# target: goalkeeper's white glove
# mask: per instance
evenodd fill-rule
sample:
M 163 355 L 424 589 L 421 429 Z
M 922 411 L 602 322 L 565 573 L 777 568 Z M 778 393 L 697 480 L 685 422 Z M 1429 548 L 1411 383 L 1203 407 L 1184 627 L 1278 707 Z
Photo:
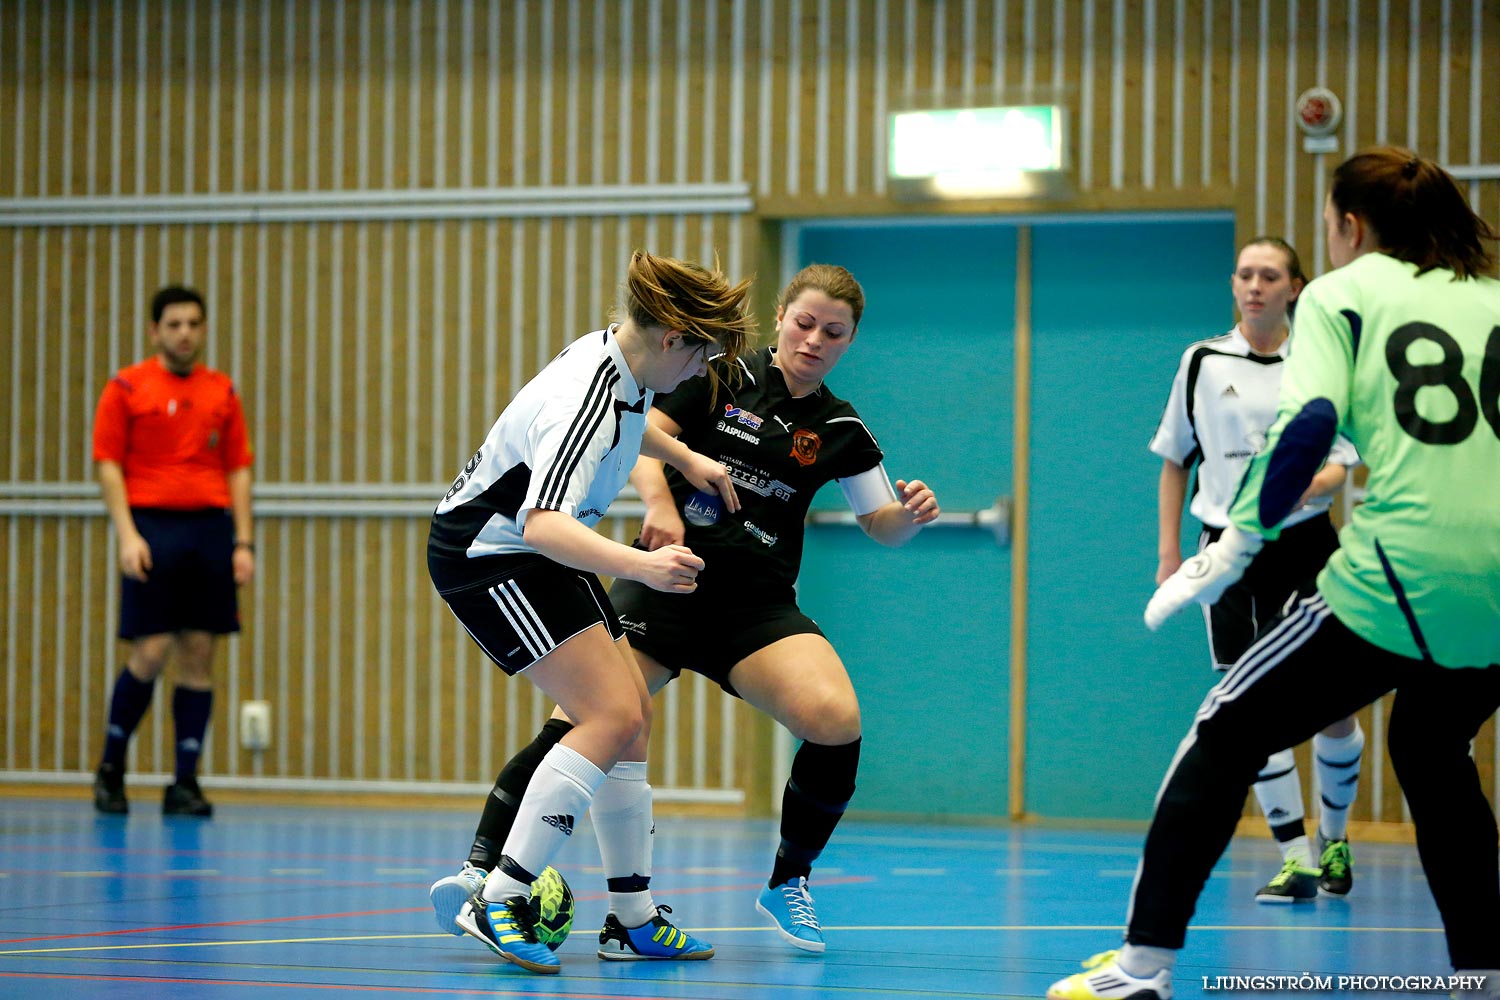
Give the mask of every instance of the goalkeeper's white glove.
M 1182 564 L 1179 569 L 1159 586 L 1147 606 L 1144 617 L 1148 629 L 1155 631 L 1169 617 L 1190 603 L 1212 605 L 1227 588 L 1239 580 L 1264 543 L 1262 536 L 1242 532 L 1231 525 L 1225 528 L 1219 539 Z

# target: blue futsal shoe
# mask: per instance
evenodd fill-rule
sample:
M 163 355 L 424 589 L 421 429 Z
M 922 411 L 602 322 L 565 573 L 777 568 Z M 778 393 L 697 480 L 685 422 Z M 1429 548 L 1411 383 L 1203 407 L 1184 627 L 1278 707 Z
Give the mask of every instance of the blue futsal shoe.
M 625 928 L 613 912 L 607 915 L 604 926 L 599 935 L 598 958 L 612 961 L 683 960 L 705 960 L 714 957 L 714 948 L 709 944 L 696 938 L 668 922 L 662 914 L 671 912 L 671 907 L 664 905 L 657 905 L 657 914 L 648 922 L 636 928 Z
M 798 877 L 779 886 L 761 888 L 755 908 L 773 921 L 781 937 L 795 948 L 814 953 L 824 953 L 825 945 L 806 877 Z
M 500 902 L 489 902 L 477 895 L 463 905 L 455 920 L 465 933 L 480 940 L 497 955 L 531 972 L 541 974 L 557 974 L 560 970 L 560 961 L 550 948 L 538 941 L 535 931 L 536 915 L 527 897 L 517 895 Z

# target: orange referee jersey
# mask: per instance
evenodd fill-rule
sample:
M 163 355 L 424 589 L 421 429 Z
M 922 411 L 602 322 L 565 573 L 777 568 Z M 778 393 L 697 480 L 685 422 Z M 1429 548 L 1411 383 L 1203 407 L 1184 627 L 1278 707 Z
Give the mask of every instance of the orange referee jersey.
M 93 454 L 95 461 L 108 460 L 122 465 L 129 506 L 177 509 L 229 508 L 228 472 L 251 465 L 252 455 L 242 406 L 229 376 L 198 363 L 186 377 L 173 374 L 155 357 L 119 371 L 104 388 L 96 411 Z

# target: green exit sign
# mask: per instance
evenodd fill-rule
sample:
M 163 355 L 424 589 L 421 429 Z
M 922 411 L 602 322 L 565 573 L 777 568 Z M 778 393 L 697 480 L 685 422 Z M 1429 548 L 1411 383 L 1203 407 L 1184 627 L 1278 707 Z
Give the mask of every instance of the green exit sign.
M 895 112 L 889 116 L 889 178 L 907 191 L 937 197 L 988 197 L 1036 194 L 1047 188 L 1046 174 L 1058 175 L 1066 166 L 1064 109 L 1058 106 L 1031 105 L 1023 106 L 936 109 Z

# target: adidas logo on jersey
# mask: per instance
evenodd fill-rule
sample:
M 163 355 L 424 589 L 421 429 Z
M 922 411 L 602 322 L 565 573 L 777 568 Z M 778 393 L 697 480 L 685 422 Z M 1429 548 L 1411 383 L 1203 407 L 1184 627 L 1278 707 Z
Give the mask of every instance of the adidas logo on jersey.
M 1221 392 L 1221 398 L 1237 398 L 1238 394 L 1232 383 Z
M 566 836 L 571 836 L 574 828 L 574 816 L 565 814 L 557 814 L 555 815 L 548 815 L 541 818 L 543 822 L 553 826 L 558 829 Z

